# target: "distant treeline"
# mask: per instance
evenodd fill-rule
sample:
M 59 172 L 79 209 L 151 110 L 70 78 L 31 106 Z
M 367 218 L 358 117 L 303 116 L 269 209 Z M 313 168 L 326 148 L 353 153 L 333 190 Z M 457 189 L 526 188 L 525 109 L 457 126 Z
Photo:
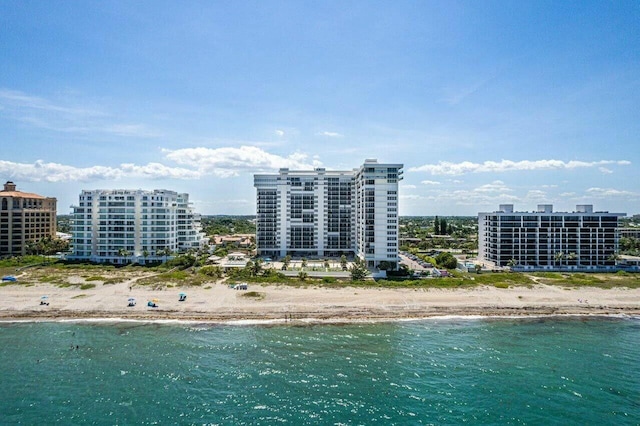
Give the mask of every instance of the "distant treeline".
M 201 220 L 202 228 L 206 235 L 220 235 L 243 234 L 255 234 L 256 230 L 255 220 L 255 216 L 203 216 Z

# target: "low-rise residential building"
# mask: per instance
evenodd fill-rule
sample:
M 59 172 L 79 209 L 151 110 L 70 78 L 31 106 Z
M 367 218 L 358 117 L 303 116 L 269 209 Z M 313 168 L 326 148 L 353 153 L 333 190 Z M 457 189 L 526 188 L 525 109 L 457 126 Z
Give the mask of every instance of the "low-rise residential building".
M 625 213 L 594 212 L 592 205 L 578 205 L 575 212 L 553 212 L 553 206 L 548 204 L 539 205 L 536 212 L 514 212 L 512 204 L 503 204 L 498 211 L 478 214 L 479 236 L 478 261 L 487 262 L 500 267 L 510 266 L 516 269 L 529 270 L 585 270 L 590 271 L 615 269 L 615 258 L 618 242 L 618 217 L 624 217 Z
M 47 237 L 56 238 L 57 202 L 56 198 L 42 196 L 37 194 L 24 192 L 16 190 L 16 185 L 8 180 L 0 192 L 0 256 L 15 255 L 27 255 L 27 247 L 29 242 L 35 242 Z
M 71 259 L 85 259 L 98 262 L 123 263 L 135 262 L 144 263 L 160 261 L 166 259 L 171 253 L 182 252 L 201 247 L 208 242 L 200 228 L 200 216 L 193 211 L 188 195 L 166 190 L 83 190 L 79 197 L 79 205 L 73 206 L 72 243 L 72 251 Z

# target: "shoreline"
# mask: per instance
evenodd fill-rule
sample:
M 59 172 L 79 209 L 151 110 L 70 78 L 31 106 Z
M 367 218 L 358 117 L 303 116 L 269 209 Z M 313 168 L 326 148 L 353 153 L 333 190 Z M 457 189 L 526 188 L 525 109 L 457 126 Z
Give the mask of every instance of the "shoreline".
M 541 284 L 531 287 L 514 287 L 503 289 L 490 286 L 452 289 L 369 288 L 355 287 L 331 288 L 316 286 L 305 288 L 271 285 L 250 284 L 250 291 L 234 290 L 221 282 L 205 287 L 175 287 L 156 289 L 124 283 L 115 284 L 100 284 L 94 288 L 82 290 L 77 287 L 59 287 L 49 284 L 40 284 L 32 286 L 7 286 L 0 288 L 0 323 L 23 322 L 83 321 L 88 322 L 185 322 L 205 324 L 235 324 L 294 325 L 413 321 L 452 318 L 466 319 L 485 318 L 505 318 L 622 316 L 627 317 L 640 316 L 640 289 L 615 288 L 605 289 L 592 287 L 566 288 Z M 131 296 L 137 300 L 137 306 L 127 307 L 127 301 Z M 157 300 L 158 308 L 146 307 L 147 300 Z M 180 292 L 188 293 L 187 301 L 177 301 Z M 50 305 L 38 304 L 45 294 Z

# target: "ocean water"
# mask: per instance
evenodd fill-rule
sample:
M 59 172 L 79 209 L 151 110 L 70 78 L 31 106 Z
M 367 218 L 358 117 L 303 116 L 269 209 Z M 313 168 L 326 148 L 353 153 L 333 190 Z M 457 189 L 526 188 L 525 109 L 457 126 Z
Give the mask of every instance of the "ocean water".
M 0 325 L 0 424 L 221 424 L 227 425 L 258 424 L 350 424 L 415 425 L 419 424 L 640 425 L 640 319 L 611 318 L 449 319 L 408 322 L 340 325 L 272 326 L 121 323 L 13 323 Z

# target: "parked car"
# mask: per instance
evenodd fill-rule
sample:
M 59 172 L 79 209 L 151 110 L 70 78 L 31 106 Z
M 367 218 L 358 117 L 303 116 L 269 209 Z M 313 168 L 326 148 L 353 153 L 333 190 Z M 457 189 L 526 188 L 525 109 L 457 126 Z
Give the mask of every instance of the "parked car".
M 236 284 L 233 288 L 236 290 L 247 290 L 248 288 L 248 284 L 246 283 L 238 283 L 240 284 Z
M 14 276 L 3 276 L 2 279 L 3 282 L 16 282 L 17 280 L 18 279 Z

